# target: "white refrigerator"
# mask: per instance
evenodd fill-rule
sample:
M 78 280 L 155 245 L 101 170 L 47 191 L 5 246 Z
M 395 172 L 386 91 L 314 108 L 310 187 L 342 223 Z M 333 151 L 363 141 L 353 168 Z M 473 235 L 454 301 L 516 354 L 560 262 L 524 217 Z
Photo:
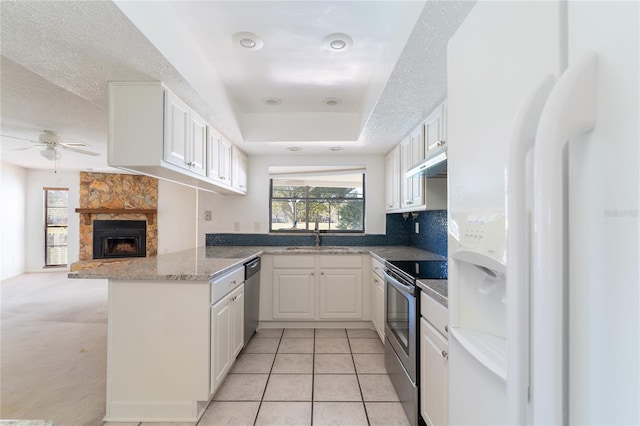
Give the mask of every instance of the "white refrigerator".
M 449 335 L 449 424 L 497 425 L 608 424 L 640 424 L 640 234 L 639 29 L 640 11 L 639 2 L 586 1 L 478 2 L 448 44 Z

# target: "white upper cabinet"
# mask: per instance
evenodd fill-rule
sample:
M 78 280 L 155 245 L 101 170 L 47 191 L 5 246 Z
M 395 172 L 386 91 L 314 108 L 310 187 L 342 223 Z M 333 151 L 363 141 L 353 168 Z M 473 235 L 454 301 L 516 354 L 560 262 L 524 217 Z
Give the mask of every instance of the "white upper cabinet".
M 237 189 L 246 193 L 247 189 L 247 156 L 241 151 L 235 147 L 233 147 L 232 152 L 232 186 Z
M 446 101 L 433 111 L 427 118 L 424 123 L 424 138 L 425 150 L 428 151 L 438 147 L 446 143 Z
M 206 131 L 207 125 L 205 121 L 193 111 L 181 100 L 171 92 L 166 91 L 166 98 L 164 156 L 164 160 L 178 166 L 200 175 L 206 175 L 206 152 L 207 148 Z
M 406 172 L 411 169 L 413 165 L 424 159 L 424 128 L 420 124 L 401 144 L 402 182 L 402 202 L 401 206 L 404 208 L 418 208 L 425 205 L 424 190 L 424 180 L 421 176 L 406 177 Z
M 406 172 L 427 156 L 428 150 L 433 149 L 446 143 L 446 101 L 434 110 L 414 131 L 409 134 L 391 151 L 387 155 L 385 161 L 385 209 L 387 213 L 432 210 L 443 210 L 447 208 L 447 177 L 427 178 L 420 176 L 406 177 Z
M 202 176 L 206 176 L 207 143 L 207 124 L 204 119 L 203 119 L 192 111 L 190 115 L 190 135 L 188 147 L 190 148 L 187 164 L 190 170 Z
M 400 146 L 396 146 L 392 151 L 387 154 L 385 161 L 385 208 L 387 212 L 396 210 L 400 208 Z
M 231 155 L 232 145 L 216 131 L 216 130 L 209 126 L 207 136 L 208 143 L 207 150 L 207 176 L 221 184 L 227 185 L 231 185 Z
M 164 160 L 181 167 L 185 167 L 187 163 L 189 136 L 189 107 L 177 97 L 171 93 L 167 91 L 165 105 L 166 109 L 165 114 Z
M 178 97 L 158 82 L 110 82 L 109 87 L 109 121 L 108 162 L 110 166 L 167 180 L 200 189 L 220 193 L 246 194 L 246 189 L 234 188 L 231 184 L 231 144 L 214 131 L 209 124 Z

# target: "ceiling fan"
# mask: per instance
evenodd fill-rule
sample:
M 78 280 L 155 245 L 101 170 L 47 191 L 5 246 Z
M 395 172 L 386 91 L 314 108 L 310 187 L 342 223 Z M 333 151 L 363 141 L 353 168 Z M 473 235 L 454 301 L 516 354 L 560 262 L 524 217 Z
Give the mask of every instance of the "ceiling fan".
M 35 145 L 22 148 L 15 148 L 14 150 L 22 151 L 23 150 L 28 150 L 40 146 L 44 148 L 39 152 L 43 157 L 52 161 L 61 159 L 61 154 L 60 149 L 66 150 L 82 154 L 94 156 L 99 156 L 100 153 L 78 148 L 87 146 L 88 144 L 72 142 L 62 142 L 60 137 L 53 131 L 46 130 L 41 134 L 39 136 L 38 141 L 29 139 L 5 135 L 8 137 L 25 140 L 34 143 Z

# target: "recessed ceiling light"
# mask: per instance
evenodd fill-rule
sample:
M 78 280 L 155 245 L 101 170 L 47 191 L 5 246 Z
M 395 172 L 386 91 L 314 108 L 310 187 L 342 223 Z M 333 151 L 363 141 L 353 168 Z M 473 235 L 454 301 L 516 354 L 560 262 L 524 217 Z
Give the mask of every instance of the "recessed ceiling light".
M 339 98 L 333 97 L 327 97 L 329 98 L 325 98 L 322 102 L 327 105 L 329 106 L 333 106 L 337 105 L 341 103 L 341 101 Z
M 252 48 L 256 46 L 256 41 L 250 38 L 241 38 L 239 42 L 241 46 L 245 47 L 246 48 Z
M 352 39 L 349 35 L 342 33 L 334 33 L 325 37 L 323 41 L 323 49 L 334 52 L 343 52 L 349 50 L 353 43 Z
M 268 97 L 270 98 L 266 98 L 262 101 L 266 104 L 272 106 L 276 106 L 281 104 L 282 102 L 283 101 L 279 98 L 273 97 Z
M 295 146 L 290 146 L 292 147 L 287 147 L 287 150 L 294 152 L 301 151 L 302 149 L 301 147 Z
M 252 50 L 260 50 L 263 46 L 263 41 L 256 34 L 249 32 L 237 32 L 232 35 L 232 39 L 233 43 L 238 45 L 245 49 Z
M 330 150 L 335 152 L 343 150 L 341 149 L 343 148 L 336 146 L 328 148 L 330 149 Z

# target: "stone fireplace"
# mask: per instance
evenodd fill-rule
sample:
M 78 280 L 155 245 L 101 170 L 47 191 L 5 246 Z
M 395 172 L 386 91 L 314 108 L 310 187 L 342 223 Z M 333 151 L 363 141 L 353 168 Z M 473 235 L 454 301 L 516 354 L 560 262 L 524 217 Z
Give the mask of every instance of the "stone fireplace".
M 155 178 L 137 175 L 80 172 L 80 207 L 76 210 L 80 215 L 80 233 L 79 264 L 71 269 L 95 266 L 96 263 L 134 257 L 157 256 L 157 219 L 158 182 Z

